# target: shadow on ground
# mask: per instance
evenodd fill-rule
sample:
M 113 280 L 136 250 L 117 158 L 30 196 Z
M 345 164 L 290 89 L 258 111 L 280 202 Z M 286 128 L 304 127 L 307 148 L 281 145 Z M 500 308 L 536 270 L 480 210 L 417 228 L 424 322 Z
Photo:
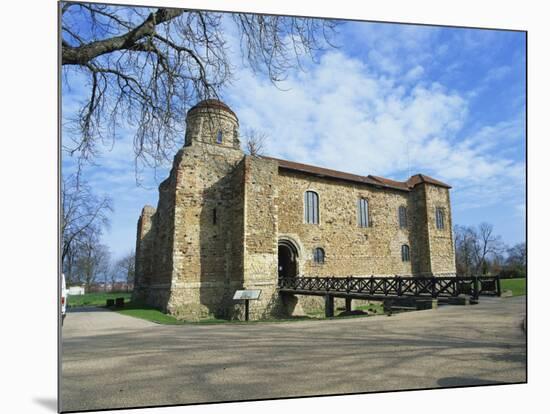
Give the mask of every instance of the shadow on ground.
M 438 386 L 443 387 L 473 386 L 482 385 L 496 385 L 504 383 L 492 380 L 487 380 L 479 378 L 465 377 L 448 377 L 446 378 L 442 378 L 437 381 Z
M 508 301 L 496 305 L 454 308 L 398 315 L 393 317 L 357 318 L 315 322 L 237 325 L 227 324 L 209 325 L 152 326 L 141 329 L 106 329 L 92 336 L 68 335 L 63 339 L 63 409 L 76 410 L 227 401 L 443 387 L 486 385 L 523 382 L 526 378 L 526 337 L 519 324 L 525 313 L 524 302 Z
M 58 408 L 57 399 L 53 398 L 52 398 L 35 397 L 33 400 L 35 403 L 43 407 L 44 407 L 53 412 L 57 412 Z

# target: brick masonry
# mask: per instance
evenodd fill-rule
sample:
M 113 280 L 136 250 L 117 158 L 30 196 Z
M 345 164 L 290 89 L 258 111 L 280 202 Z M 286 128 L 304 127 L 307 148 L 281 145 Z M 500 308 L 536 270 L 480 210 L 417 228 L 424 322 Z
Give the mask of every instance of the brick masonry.
M 185 146 L 175 155 L 170 175 L 159 187 L 158 207 L 145 206 L 138 221 L 136 249 L 136 281 L 133 296 L 180 318 L 195 319 L 211 316 L 230 318 L 242 318 L 243 305 L 232 301 L 236 289 L 262 289 L 260 301 L 251 302 L 251 317 L 255 319 L 296 314 L 322 305 L 320 298 L 281 298 L 277 292 L 278 264 L 278 245 L 283 242 L 295 249 L 297 274 L 307 276 L 332 276 L 455 275 L 455 269 L 449 188 L 422 181 L 410 188 L 398 189 L 313 174 L 280 166 L 277 160 L 244 155 L 240 148 L 237 116 L 223 104 L 209 105 L 202 103 L 188 112 Z M 306 224 L 304 220 L 304 193 L 309 190 L 319 194 L 319 224 Z M 358 226 L 357 203 L 359 198 L 368 199 L 369 226 L 364 228 Z M 313 250 L 319 247 L 325 251 L 325 262 L 319 265 L 313 261 Z M 398 211 L 400 205 L 407 208 L 407 228 L 400 228 Z M 436 225 L 436 207 L 444 210 L 444 229 L 438 229 Z M 401 248 L 405 244 L 410 246 L 410 261 L 402 261 Z

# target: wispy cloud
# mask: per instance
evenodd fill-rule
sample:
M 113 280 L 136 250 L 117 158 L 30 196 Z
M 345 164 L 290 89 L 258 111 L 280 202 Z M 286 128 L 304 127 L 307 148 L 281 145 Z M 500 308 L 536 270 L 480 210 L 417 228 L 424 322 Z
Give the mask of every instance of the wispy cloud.
M 511 67 L 507 65 L 503 65 L 498 67 L 492 68 L 488 71 L 486 77 L 485 75 L 484 81 L 487 82 L 498 81 L 504 79 L 511 71 L 512 73 L 512 69 Z
M 464 135 L 463 128 L 470 118 L 468 96 L 452 91 L 436 82 L 422 82 L 408 90 L 401 85 L 398 79 L 372 70 L 364 63 L 339 51 L 333 51 L 324 55 L 319 65 L 310 67 L 307 73 L 290 77 L 285 84 L 286 93 L 273 88 L 265 81 L 244 72 L 230 93 L 235 98 L 235 108 L 240 117 L 242 125 L 269 131 L 271 137 L 267 149 L 272 155 L 362 174 L 378 174 L 405 180 L 407 171 L 427 173 L 448 181 L 457 189 L 459 200 L 469 205 L 491 204 L 500 203 L 510 197 L 504 189 L 523 184 L 524 168 L 522 163 L 506 156 L 506 149 L 523 143 L 522 121 L 516 119 L 500 122 L 494 125 L 481 125 L 472 135 Z

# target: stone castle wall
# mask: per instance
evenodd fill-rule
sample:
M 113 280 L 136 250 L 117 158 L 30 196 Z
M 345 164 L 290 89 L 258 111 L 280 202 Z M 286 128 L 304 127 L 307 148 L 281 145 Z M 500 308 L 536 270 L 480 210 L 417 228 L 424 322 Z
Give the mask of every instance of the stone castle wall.
M 194 319 L 210 316 L 226 317 L 231 315 L 231 297 L 235 290 L 242 287 L 243 263 L 242 247 L 244 236 L 243 215 L 244 205 L 242 153 L 238 145 L 237 124 L 236 118 L 222 111 L 208 111 L 200 108 L 188 116 L 188 131 L 185 147 L 176 154 L 169 178 L 160 185 L 158 206 L 150 221 L 149 235 L 153 242 L 149 244 L 138 241 L 139 262 L 147 262 L 151 272 L 143 277 L 138 289 L 145 292 L 146 303 L 166 311 L 176 316 Z M 216 143 L 217 131 L 222 131 L 222 144 Z
M 439 276 L 456 276 L 455 251 L 452 225 L 450 195 L 447 189 L 431 185 L 424 184 L 426 193 L 426 207 L 427 221 L 425 224 L 429 240 L 430 265 L 432 274 Z M 435 216 L 437 207 L 442 208 L 444 212 L 444 225 L 443 229 L 437 229 Z
M 278 266 L 278 244 L 280 240 L 292 241 L 298 252 L 298 274 L 306 276 L 435 275 L 455 275 L 454 252 L 449 194 L 448 189 L 425 183 L 418 184 L 410 192 L 333 179 L 281 168 L 276 160 L 244 155 L 240 148 L 237 117 L 229 110 L 212 110 L 199 107 L 189 111 L 185 146 L 176 154 L 170 175 L 159 187 L 158 208 L 144 207 L 138 223 L 136 249 L 136 285 L 134 297 L 181 318 L 194 319 L 210 316 L 241 319 L 244 307 L 231 299 L 237 289 L 262 289 L 260 300 L 251 302 L 251 317 L 255 319 L 299 313 L 305 309 L 323 306 L 320 298 L 280 296 L 277 290 Z M 314 190 L 319 196 L 319 224 L 305 224 L 304 219 L 304 192 Z M 357 220 L 358 198 L 368 199 L 369 227 L 359 227 Z M 445 212 L 445 229 L 436 229 L 435 207 L 443 208 Z M 400 228 L 398 210 L 401 205 L 407 208 L 407 228 Z M 325 251 L 325 263 L 314 263 L 313 251 L 317 246 Z M 410 247 L 410 261 L 402 261 L 400 248 L 404 243 Z M 217 142 L 221 130 L 222 143 Z
M 262 293 L 259 300 L 251 302 L 250 312 L 253 318 L 263 318 L 273 315 L 284 313 L 277 290 L 278 267 L 278 207 L 277 198 L 278 190 L 277 186 L 278 166 L 276 162 L 255 157 L 247 156 L 244 161 L 244 223 L 245 227 L 244 240 L 244 264 L 243 273 L 244 287 L 248 289 L 261 289 Z
M 412 220 L 414 207 L 409 193 L 404 191 L 381 189 L 353 183 L 283 170 L 279 174 L 278 180 L 279 204 L 279 233 L 300 242 L 299 274 L 305 276 L 359 276 L 382 275 L 408 275 L 412 273 L 411 262 L 402 262 L 401 257 L 401 244 L 411 245 L 410 227 L 401 229 L 398 222 L 398 208 L 402 205 L 407 207 L 409 225 Z M 319 224 L 308 224 L 304 222 L 304 193 L 309 190 L 315 191 L 319 196 Z M 369 227 L 359 227 L 357 217 L 357 204 L 360 197 L 368 200 Z M 313 250 L 319 246 L 325 253 L 325 262 L 319 265 L 313 261 Z
M 147 298 L 143 287 L 150 284 L 153 263 L 151 255 L 153 251 L 152 246 L 154 242 L 154 235 L 151 230 L 153 221 L 152 217 L 156 210 L 151 206 L 145 206 L 142 210 L 141 214 L 138 220 L 137 231 L 135 257 L 135 272 L 134 287 L 132 297 L 133 301 L 143 301 Z
M 411 237 L 411 262 L 413 275 L 422 276 L 431 276 L 431 256 L 429 238 L 427 227 L 428 218 L 426 208 L 426 189 L 425 185 L 419 185 L 410 192 L 411 205 L 414 206 L 411 212 L 411 221 L 409 222 L 411 233 L 415 237 Z
M 212 315 L 220 317 L 225 316 L 228 311 L 227 303 L 234 287 L 242 285 L 242 252 L 236 247 L 242 238 L 243 227 L 235 217 L 242 213 L 242 193 L 239 189 L 238 171 L 242 155 L 240 151 L 204 144 L 195 143 L 184 149 L 181 161 L 177 167 L 177 182 L 175 200 L 175 210 L 172 291 L 167 310 L 176 315 L 197 318 Z

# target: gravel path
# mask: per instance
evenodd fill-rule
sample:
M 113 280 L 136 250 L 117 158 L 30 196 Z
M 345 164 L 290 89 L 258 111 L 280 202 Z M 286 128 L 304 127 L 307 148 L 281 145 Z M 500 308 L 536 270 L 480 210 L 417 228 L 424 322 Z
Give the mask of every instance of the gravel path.
M 396 315 L 325 321 L 274 323 L 169 326 L 156 324 L 107 311 L 88 311 L 71 312 L 67 317 L 63 331 L 62 407 L 63 411 L 238 400 L 298 396 L 518 382 L 526 381 L 526 338 L 522 325 L 526 310 L 525 297 L 508 298 L 483 298 L 480 304 L 469 306 L 447 306 L 432 310 L 405 313 Z

